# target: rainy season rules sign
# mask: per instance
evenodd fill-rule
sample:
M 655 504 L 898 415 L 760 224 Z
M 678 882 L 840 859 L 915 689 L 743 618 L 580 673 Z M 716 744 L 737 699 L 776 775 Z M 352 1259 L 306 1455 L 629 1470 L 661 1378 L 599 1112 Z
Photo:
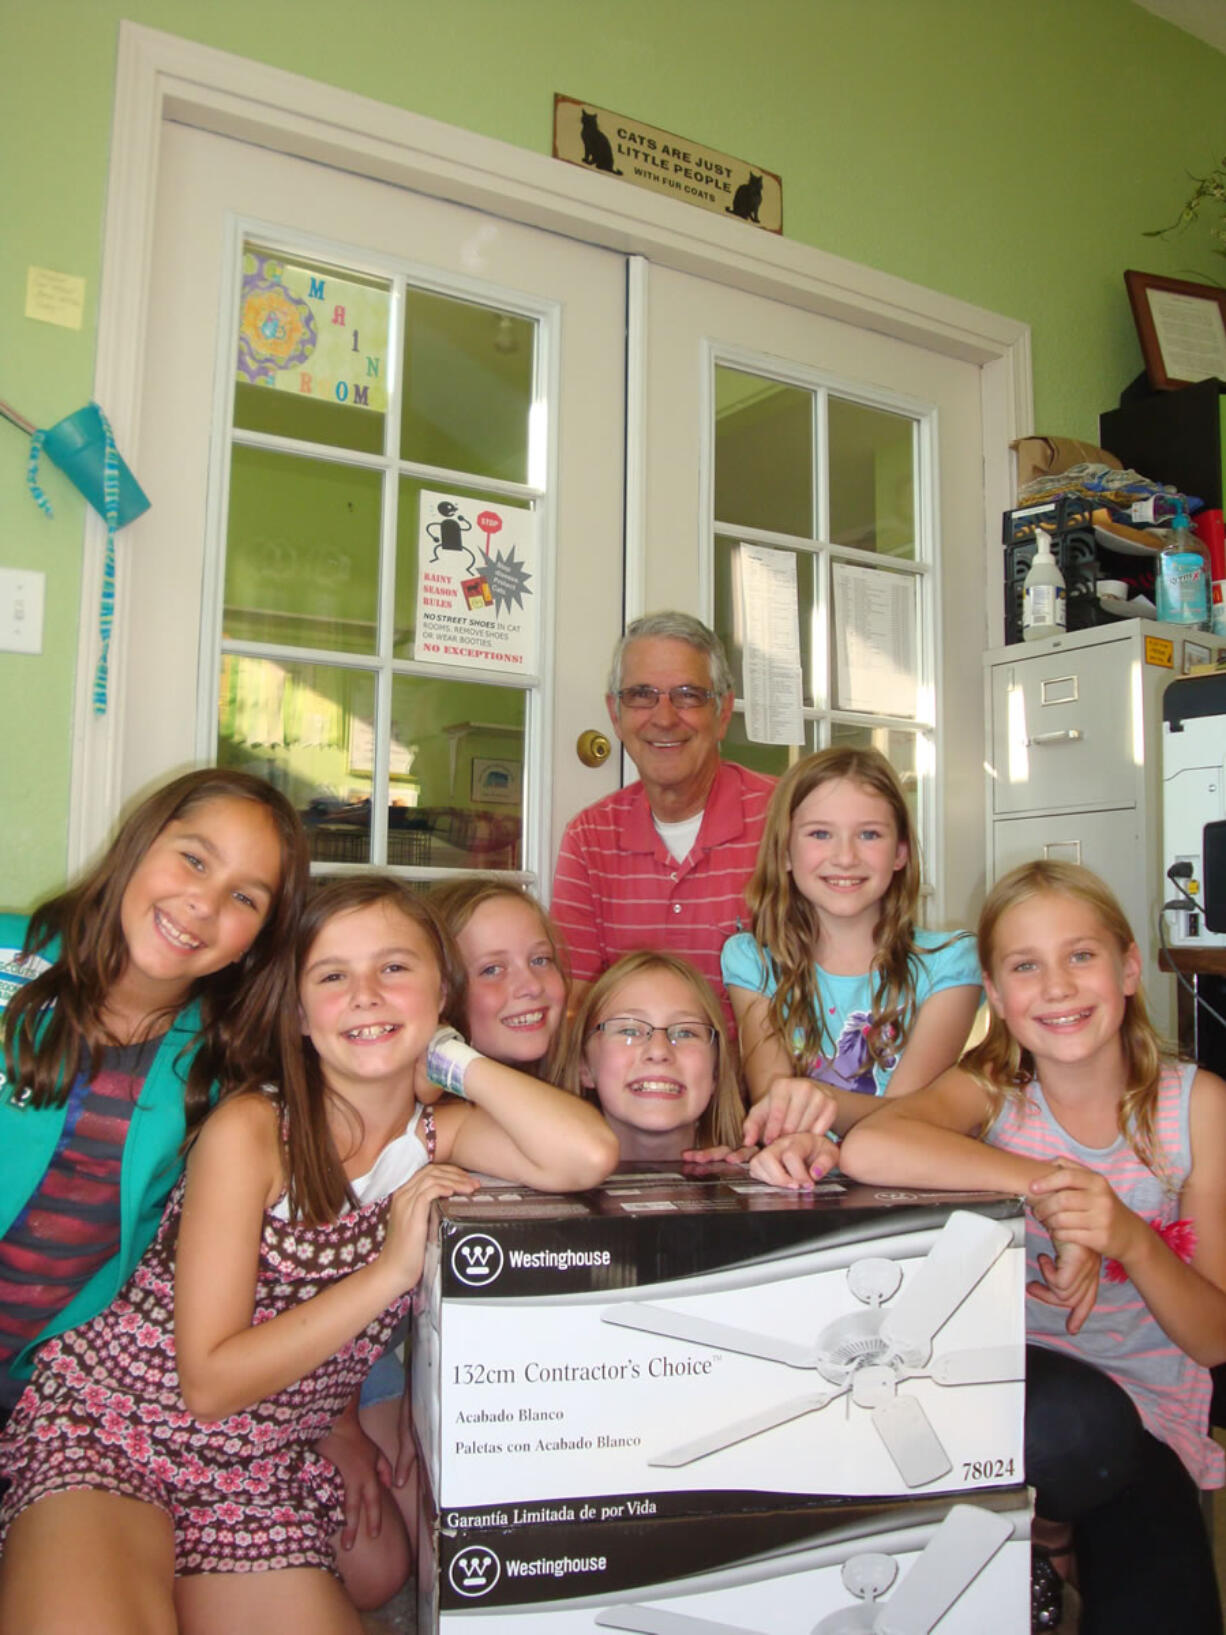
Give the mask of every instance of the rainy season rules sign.
M 479 669 L 505 669 L 532 674 L 537 666 L 536 617 L 537 544 L 535 515 L 526 509 L 476 500 L 460 495 L 423 490 L 420 496 L 415 658 L 420 662 Z

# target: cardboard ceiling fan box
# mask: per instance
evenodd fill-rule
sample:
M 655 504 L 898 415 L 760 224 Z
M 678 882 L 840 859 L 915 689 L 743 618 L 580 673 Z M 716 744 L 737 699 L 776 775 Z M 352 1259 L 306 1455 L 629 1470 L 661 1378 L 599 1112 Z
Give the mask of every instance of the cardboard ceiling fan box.
M 435 1206 L 412 1343 L 414 1422 L 435 1504 L 447 1527 L 487 1512 L 493 1525 L 596 1519 L 614 1498 L 651 1504 L 647 1515 L 685 1515 L 847 1495 L 912 1496 L 1021 1482 L 1024 1348 L 1024 1223 L 1019 1198 L 901 1191 L 832 1181 L 803 1196 L 764 1187 L 730 1166 L 694 1179 L 669 1166 L 639 1166 L 580 1196 L 551 1197 L 501 1185 Z
M 815 1507 L 653 1520 L 631 1517 L 571 1523 L 446 1529 L 425 1509 L 418 1556 L 418 1629 L 421 1635 L 458 1635 L 478 1618 L 487 1635 L 590 1635 L 593 1630 L 629 1631 L 644 1635 L 848 1635 L 852 1630 L 951 1635 L 1028 1635 L 1030 1628 L 1030 1513 L 1028 1489 L 1015 1487 L 927 1499 L 834 1502 Z

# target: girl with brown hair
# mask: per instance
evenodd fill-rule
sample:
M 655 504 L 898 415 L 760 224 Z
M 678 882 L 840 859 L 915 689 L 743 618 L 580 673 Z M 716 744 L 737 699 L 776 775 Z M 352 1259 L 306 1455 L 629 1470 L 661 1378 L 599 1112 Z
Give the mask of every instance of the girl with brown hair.
M 281 991 L 274 956 L 293 941 L 308 872 L 306 840 L 293 808 L 270 784 L 242 772 L 208 768 L 181 775 L 149 796 L 130 815 L 98 865 L 28 918 L 0 915 L 0 1005 L 3 1009 L 5 1081 L 0 1103 L 0 1402 L 10 1408 L 30 1375 L 34 1347 L 106 1306 L 147 1249 L 182 1163 L 181 1146 L 223 1087 L 271 1070 Z
M 471 1045 L 483 1055 L 555 1084 L 560 1070 L 568 986 L 555 927 L 536 900 L 517 885 L 487 877 L 471 876 L 432 886 L 426 898 L 454 940 L 464 976 L 460 1026 Z M 416 1459 L 402 1351 L 408 1340 L 407 1320 L 395 1333 L 363 1384 L 355 1417 L 368 1446 L 355 1439 L 353 1417 L 347 1414 L 325 1449 L 340 1464 L 346 1477 L 347 1507 L 339 1560 L 346 1585 L 359 1608 L 378 1608 L 406 1576 L 412 1556 L 407 1544 L 416 1524 Z M 390 1506 L 394 1503 L 404 1523 L 406 1542 L 402 1543 Z M 370 1444 L 376 1452 L 371 1471 Z
M 341 1478 L 313 1447 L 346 1406 L 408 1305 L 422 1268 L 431 1202 L 476 1187 L 466 1167 L 551 1191 L 596 1185 L 614 1165 L 617 1149 L 603 1121 L 576 1099 L 473 1051 L 447 1022 L 457 1014 L 462 982 L 455 951 L 432 908 L 393 876 L 358 875 L 327 883 L 308 900 L 297 942 L 283 957 L 288 993 L 297 998 L 281 1010 L 278 1082 L 227 1097 L 200 1129 L 153 1245 L 116 1302 L 96 1319 L 48 1344 L 0 1445 L 14 1480 L 0 1511 L 7 1532 L 0 1574 L 0 1626 L 213 1635 L 238 1631 L 360 1635 L 360 1620 L 336 1576 L 334 1541 L 342 1516 Z M 56 1572 L 66 1535 L 73 1538 L 74 1573 Z

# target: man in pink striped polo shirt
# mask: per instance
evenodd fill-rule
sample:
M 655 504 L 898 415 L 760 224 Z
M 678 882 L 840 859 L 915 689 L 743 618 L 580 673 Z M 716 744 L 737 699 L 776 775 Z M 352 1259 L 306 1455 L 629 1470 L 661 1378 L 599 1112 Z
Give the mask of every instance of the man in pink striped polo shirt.
M 733 679 L 719 638 L 698 620 L 680 612 L 659 612 L 631 623 L 614 652 L 606 701 L 613 727 L 639 773 L 639 780 L 585 809 L 572 820 L 562 837 L 553 884 L 552 913 L 567 941 L 575 983 L 586 984 L 624 953 L 643 947 L 666 949 L 687 956 L 703 971 L 732 1016 L 720 979 L 720 949 L 728 936 L 749 926 L 743 891 L 755 861 L 774 780 L 721 759 L 720 750 L 733 707 Z

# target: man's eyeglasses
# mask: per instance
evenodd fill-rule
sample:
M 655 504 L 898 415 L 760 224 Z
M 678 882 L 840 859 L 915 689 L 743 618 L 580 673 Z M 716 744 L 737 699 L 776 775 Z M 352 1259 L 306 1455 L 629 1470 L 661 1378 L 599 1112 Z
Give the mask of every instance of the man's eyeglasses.
M 665 689 L 644 685 L 637 685 L 621 689 L 616 696 L 624 708 L 635 711 L 646 711 L 656 708 L 662 696 L 667 695 L 672 706 L 678 712 L 699 710 L 719 697 L 713 690 L 686 685 L 680 685 Z
M 647 1044 L 657 1032 L 664 1032 L 671 1047 L 677 1050 L 699 1046 L 706 1047 L 716 1043 L 718 1031 L 713 1024 L 694 1021 L 684 1021 L 664 1026 L 654 1026 L 640 1019 L 631 1017 L 616 1017 L 596 1024 L 589 1034 L 601 1033 L 611 1040 L 619 1041 L 629 1049 Z

